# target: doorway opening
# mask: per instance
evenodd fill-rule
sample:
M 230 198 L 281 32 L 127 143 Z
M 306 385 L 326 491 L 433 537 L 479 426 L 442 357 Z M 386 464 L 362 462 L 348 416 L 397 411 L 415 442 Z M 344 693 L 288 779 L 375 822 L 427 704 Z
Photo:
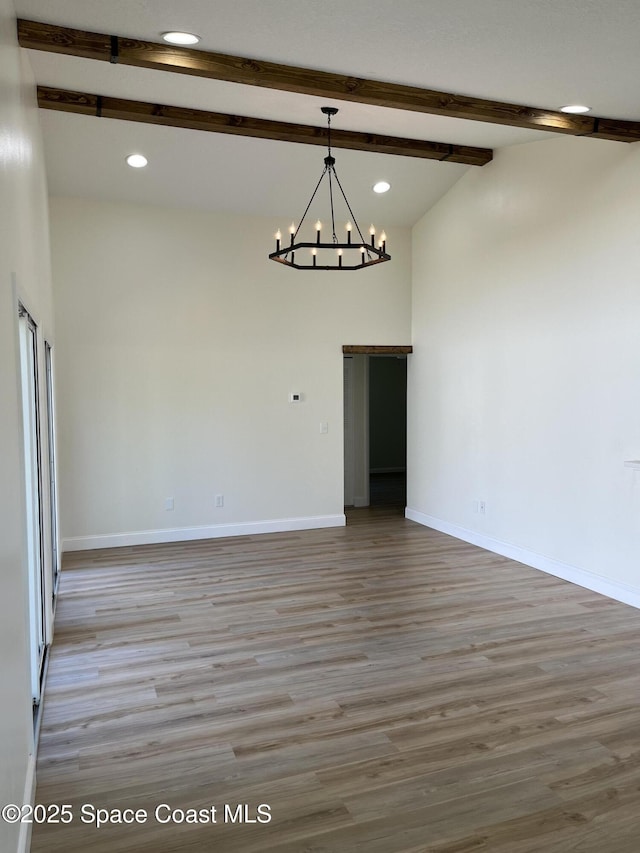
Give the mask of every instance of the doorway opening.
M 406 504 L 406 410 L 407 388 L 407 355 L 412 352 L 410 346 L 379 347 L 373 346 L 345 347 L 343 349 L 344 374 L 344 507 L 391 507 L 403 511 Z
M 407 362 L 406 356 L 369 355 L 368 373 L 369 377 L 368 411 L 369 433 L 369 506 L 397 506 L 403 509 L 406 505 L 406 434 Z

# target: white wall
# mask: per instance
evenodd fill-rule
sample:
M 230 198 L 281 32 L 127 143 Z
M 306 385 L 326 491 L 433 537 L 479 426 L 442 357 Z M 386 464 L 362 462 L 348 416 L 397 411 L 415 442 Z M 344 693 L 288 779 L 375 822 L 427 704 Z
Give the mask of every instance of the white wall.
M 415 227 L 413 235 L 413 352 L 409 377 L 408 516 L 640 605 L 640 472 L 623 467 L 623 461 L 640 457 L 640 147 L 610 142 L 565 138 L 503 149 L 489 166 L 469 171 Z M 487 501 L 484 517 L 474 510 L 478 500 Z
M 369 478 L 369 356 L 364 354 L 355 354 L 351 356 L 353 364 L 352 373 L 353 415 L 353 458 L 349 460 L 352 465 L 353 475 L 353 505 L 357 507 L 368 506 L 370 501 Z M 348 453 L 344 455 L 347 463 Z
M 52 239 L 58 352 L 57 361 L 61 527 L 66 549 L 270 529 L 293 524 L 304 526 L 343 523 L 342 344 L 404 344 L 410 336 L 410 231 L 389 231 L 391 263 L 352 273 L 297 272 L 268 261 L 278 221 L 171 209 L 89 202 L 77 199 L 52 199 Z M 287 395 L 294 390 L 304 394 L 303 403 L 289 404 Z M 166 497 L 174 497 L 174 511 L 163 508 Z M 224 508 L 213 505 L 216 494 L 224 495 Z M 329 424 L 328 434 L 320 434 L 320 422 Z
M 22 299 L 40 326 L 40 343 L 43 331 L 52 342 L 52 321 L 46 191 L 34 84 L 26 60 L 17 47 L 15 32 L 15 14 L 11 0 L 0 0 L 0 217 L 0 483 L 0 676 L 0 803 L 20 803 L 31 796 L 33 735 L 28 648 L 28 589 L 25 540 L 24 479 L 22 463 L 22 428 L 19 389 L 19 357 L 17 337 L 17 298 Z M 0 850 L 10 852 L 18 849 L 20 826 L 0 822 Z

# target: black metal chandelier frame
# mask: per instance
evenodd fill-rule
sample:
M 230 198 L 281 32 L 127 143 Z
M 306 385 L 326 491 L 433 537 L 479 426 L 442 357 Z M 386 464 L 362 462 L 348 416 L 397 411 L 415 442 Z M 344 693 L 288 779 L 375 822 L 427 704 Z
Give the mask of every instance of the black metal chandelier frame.
M 324 168 L 297 227 L 292 227 L 290 234 L 290 244 L 283 247 L 280 232 L 276 235 L 276 251 L 269 254 L 269 259 L 300 270 L 356 270 L 391 260 L 391 256 L 386 252 L 386 236 L 381 239 L 378 246 L 375 245 L 375 231 L 371 228 L 370 240 L 366 241 L 358 224 L 335 169 L 335 160 L 331 151 L 331 117 L 338 112 L 338 108 L 325 106 L 320 109 L 327 117 L 327 131 L 328 153 L 324 160 Z M 316 223 L 316 242 L 296 241 L 306 216 L 325 177 L 328 181 L 331 216 L 331 242 L 321 242 L 321 223 Z M 334 180 L 341 193 L 360 241 L 352 241 L 352 229 L 347 225 L 347 242 L 340 242 L 336 234 L 333 187 Z M 336 259 L 335 264 L 318 263 L 318 250 L 334 250 Z M 311 263 L 301 262 L 301 250 L 310 250 Z M 357 261 L 352 263 L 349 259 Z

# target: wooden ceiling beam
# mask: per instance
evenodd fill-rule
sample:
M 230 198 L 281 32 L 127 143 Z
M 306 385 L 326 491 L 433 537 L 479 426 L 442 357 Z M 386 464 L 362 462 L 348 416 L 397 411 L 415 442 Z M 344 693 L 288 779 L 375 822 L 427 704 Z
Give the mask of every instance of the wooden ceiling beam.
M 505 103 L 398 84 L 372 80 L 224 54 L 97 33 L 20 19 L 17 23 L 19 43 L 22 47 L 134 66 L 174 72 L 267 88 L 424 113 L 552 132 L 630 142 L 640 140 L 640 122 L 601 118 L 551 111 L 525 105 Z
M 97 95 L 42 86 L 37 86 L 38 104 L 41 108 L 81 114 L 161 125 L 298 143 L 327 146 L 326 128 L 239 116 Z M 481 166 L 493 159 L 491 149 L 452 145 L 343 130 L 331 129 L 332 147 L 405 156 Z
M 412 354 L 413 350 L 412 345 L 343 345 L 342 350 L 343 354 L 357 354 L 380 355 L 403 355 Z

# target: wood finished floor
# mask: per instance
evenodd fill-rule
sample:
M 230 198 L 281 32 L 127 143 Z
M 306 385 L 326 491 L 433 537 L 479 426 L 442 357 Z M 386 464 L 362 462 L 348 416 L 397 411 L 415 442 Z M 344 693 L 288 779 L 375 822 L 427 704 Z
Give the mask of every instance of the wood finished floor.
M 640 612 L 408 521 L 394 511 L 354 510 L 346 528 L 69 554 L 65 559 L 47 687 L 38 764 L 37 803 L 72 803 L 76 816 L 71 826 L 34 825 L 32 853 L 351 853 L 576 853 L 638 853 L 640 846 Z M 84 802 L 102 808 L 145 808 L 151 816 L 145 825 L 94 828 L 79 821 Z M 216 825 L 159 825 L 152 816 L 159 802 L 181 809 L 219 807 Z M 238 803 L 271 806 L 270 824 L 224 824 L 221 809 Z

